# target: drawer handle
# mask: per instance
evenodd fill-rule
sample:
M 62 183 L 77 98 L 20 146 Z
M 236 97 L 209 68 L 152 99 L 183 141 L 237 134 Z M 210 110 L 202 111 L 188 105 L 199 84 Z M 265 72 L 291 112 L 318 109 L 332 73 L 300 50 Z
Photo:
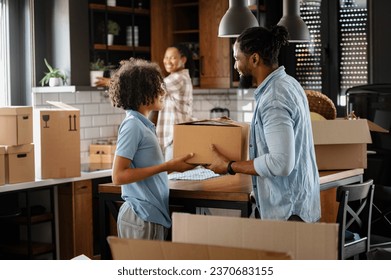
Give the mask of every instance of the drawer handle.
M 23 158 L 27 157 L 27 154 L 25 153 L 23 154 L 19 154 L 18 153 L 17 158 Z

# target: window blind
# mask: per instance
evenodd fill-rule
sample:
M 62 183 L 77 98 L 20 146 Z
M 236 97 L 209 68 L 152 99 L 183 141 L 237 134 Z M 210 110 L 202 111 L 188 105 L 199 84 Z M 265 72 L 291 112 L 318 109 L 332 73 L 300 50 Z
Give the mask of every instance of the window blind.
M 345 93 L 348 88 L 359 85 L 367 84 L 368 80 L 368 64 L 367 41 L 367 33 L 368 29 L 367 24 L 368 15 L 366 1 L 364 0 L 340 0 L 340 15 L 339 19 L 340 39 L 340 74 L 340 102 L 344 104 L 345 98 Z
M 304 89 L 308 89 L 322 91 L 322 78 L 321 55 L 321 35 L 320 31 L 321 25 L 320 11 L 321 5 L 321 0 L 315 1 L 302 1 L 300 7 L 300 13 L 302 18 L 307 25 L 310 33 L 311 41 L 308 43 L 297 44 L 295 50 L 297 64 L 296 65 L 296 77 L 303 87 Z

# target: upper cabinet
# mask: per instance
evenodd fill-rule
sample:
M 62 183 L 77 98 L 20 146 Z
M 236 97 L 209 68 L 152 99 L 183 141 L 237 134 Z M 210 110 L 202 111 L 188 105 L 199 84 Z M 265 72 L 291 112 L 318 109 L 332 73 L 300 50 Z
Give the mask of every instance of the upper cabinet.
M 164 54 L 166 48 L 175 43 L 186 43 L 193 53 L 193 57 L 196 64 L 196 76 L 193 80 L 194 87 L 209 88 L 230 88 L 230 39 L 217 37 L 219 23 L 228 8 L 228 0 L 169 0 L 165 1 L 155 0 L 151 0 L 151 28 L 152 32 L 151 37 L 151 59 L 159 63 L 164 70 L 162 62 Z
M 132 57 L 138 57 L 146 59 L 151 59 L 151 40 L 150 9 L 150 0 L 144 0 L 89 0 L 89 7 L 90 31 L 90 61 L 92 62 L 98 59 L 104 60 L 106 65 L 110 65 L 114 68 L 118 67 L 120 61 Z
M 222 0 L 212 1 L 206 0 L 199 0 L 199 31 L 200 44 L 199 48 L 200 52 L 200 86 L 206 88 L 230 88 L 230 39 L 218 37 L 218 29 L 221 19 L 227 10 L 228 8 L 228 0 Z

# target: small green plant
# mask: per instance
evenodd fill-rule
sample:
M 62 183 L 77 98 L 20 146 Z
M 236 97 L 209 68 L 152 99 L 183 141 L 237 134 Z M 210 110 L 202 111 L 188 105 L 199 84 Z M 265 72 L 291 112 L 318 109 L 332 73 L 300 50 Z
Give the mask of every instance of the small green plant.
M 107 33 L 109 34 L 118 35 L 120 30 L 120 27 L 118 23 L 114 21 L 110 20 L 108 20 L 107 27 Z
M 66 81 L 67 77 L 65 73 L 59 69 L 57 68 L 53 68 L 47 61 L 45 57 L 44 60 L 44 61 L 49 71 L 50 72 L 45 72 L 45 76 L 40 80 L 41 86 L 43 86 L 49 84 L 50 77 L 51 78 L 61 78 L 63 82 L 63 84 L 66 84 Z
M 107 67 L 102 59 L 99 58 L 93 62 L 90 63 L 90 70 L 93 71 L 103 71 L 107 70 Z

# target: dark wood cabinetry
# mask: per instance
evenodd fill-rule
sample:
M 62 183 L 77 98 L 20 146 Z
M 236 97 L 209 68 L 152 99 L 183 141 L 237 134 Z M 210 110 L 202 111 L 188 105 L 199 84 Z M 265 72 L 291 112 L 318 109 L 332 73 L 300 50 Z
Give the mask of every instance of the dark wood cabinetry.
M 192 51 L 196 64 L 196 75 L 199 79 L 199 86 L 202 88 L 209 88 L 230 87 L 230 54 L 229 39 L 217 38 L 218 24 L 228 8 L 228 1 L 224 0 L 209 1 L 207 0 L 171 0 L 165 1 L 151 0 L 151 16 L 152 20 L 151 24 L 152 30 L 151 40 L 152 44 L 151 56 L 152 60 L 157 61 L 164 70 L 162 62 L 164 54 L 166 48 L 175 43 L 186 43 Z M 163 12 L 166 16 L 162 16 Z
M 106 65 L 110 65 L 116 68 L 121 60 L 128 59 L 131 57 L 138 57 L 146 59 L 150 59 L 151 47 L 150 1 L 148 0 L 116 0 L 116 6 L 110 6 L 106 5 L 106 0 L 89 0 L 89 7 L 90 31 L 90 61 L 96 61 L 98 58 L 104 60 Z M 120 29 L 119 34 L 114 36 L 112 44 L 110 44 L 107 36 L 109 31 L 108 26 L 109 22 L 113 22 L 117 23 Z
M 93 258 L 93 215 L 92 192 L 92 185 L 91 180 L 83 180 L 63 185 L 58 188 L 59 228 L 60 254 L 60 259 L 70 259 L 81 254 L 88 256 L 89 258 Z
M 52 186 L 42 188 L 32 189 L 8 193 L 0 194 L 1 209 L 0 210 L 0 223 L 1 227 L 0 238 L 0 259 L 56 259 L 55 225 L 54 216 L 54 199 Z

